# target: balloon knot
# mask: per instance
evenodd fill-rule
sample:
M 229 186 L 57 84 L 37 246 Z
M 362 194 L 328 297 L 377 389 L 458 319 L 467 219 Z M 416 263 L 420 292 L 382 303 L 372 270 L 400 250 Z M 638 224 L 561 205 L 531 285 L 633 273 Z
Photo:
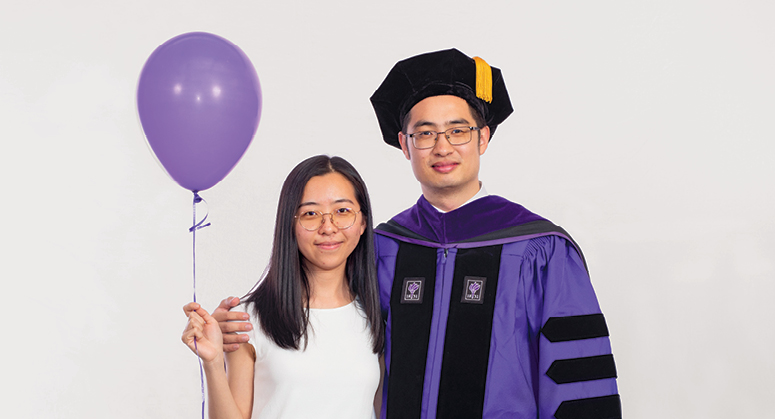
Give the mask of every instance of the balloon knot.
M 192 191 L 194 195 L 193 202 L 193 221 L 194 225 L 189 228 L 189 232 L 195 232 L 195 231 L 211 225 L 211 223 L 204 224 L 210 212 L 206 212 L 204 217 L 201 221 L 197 222 L 196 219 L 196 204 L 204 202 L 206 206 L 206 202 L 198 193 L 198 191 Z

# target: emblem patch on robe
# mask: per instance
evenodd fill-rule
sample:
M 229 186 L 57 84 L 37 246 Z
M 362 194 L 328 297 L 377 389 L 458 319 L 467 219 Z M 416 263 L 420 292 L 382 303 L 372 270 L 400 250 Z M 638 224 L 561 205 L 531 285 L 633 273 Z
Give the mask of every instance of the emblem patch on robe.
M 422 303 L 425 278 L 423 277 L 408 277 L 403 280 L 401 300 L 401 304 L 418 304 Z
M 482 304 L 486 281 L 486 278 L 480 277 L 466 276 L 464 279 L 464 289 L 462 294 L 461 303 L 465 303 Z

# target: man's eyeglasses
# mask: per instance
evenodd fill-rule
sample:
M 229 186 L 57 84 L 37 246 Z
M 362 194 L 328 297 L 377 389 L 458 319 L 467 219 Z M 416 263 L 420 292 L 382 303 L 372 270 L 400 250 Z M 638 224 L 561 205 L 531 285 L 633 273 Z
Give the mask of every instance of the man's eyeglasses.
M 479 131 L 480 127 L 454 127 L 441 132 L 437 131 L 420 131 L 406 135 L 412 139 L 414 147 L 417 149 L 429 149 L 434 147 L 437 141 L 439 134 L 444 134 L 449 143 L 454 146 L 467 144 L 473 139 L 473 131 Z
M 357 215 L 360 211 L 356 211 L 351 208 L 340 208 L 330 213 L 322 213 L 318 211 L 305 211 L 295 216 L 299 223 L 305 230 L 312 231 L 318 230 L 325 223 L 325 215 L 329 215 L 332 223 L 335 226 L 339 229 L 349 229 L 355 222 Z

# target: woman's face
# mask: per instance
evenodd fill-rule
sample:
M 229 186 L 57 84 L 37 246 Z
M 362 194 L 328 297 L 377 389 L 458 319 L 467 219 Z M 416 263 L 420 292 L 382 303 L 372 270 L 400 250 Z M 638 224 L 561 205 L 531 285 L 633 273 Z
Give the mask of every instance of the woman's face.
M 340 271 L 344 278 L 347 258 L 356 247 L 365 229 L 360 206 L 357 201 L 354 188 L 350 182 L 341 174 L 334 172 L 311 178 L 305 187 L 300 205 L 296 212 L 295 233 L 300 252 L 303 256 L 303 262 L 309 274 L 313 276 L 318 273 Z M 340 228 L 335 225 L 330 214 L 341 212 L 345 207 L 357 212 L 354 223 L 350 228 Z M 303 214 L 310 214 L 314 211 L 325 214 L 322 223 L 314 232 L 303 228 L 297 217 Z

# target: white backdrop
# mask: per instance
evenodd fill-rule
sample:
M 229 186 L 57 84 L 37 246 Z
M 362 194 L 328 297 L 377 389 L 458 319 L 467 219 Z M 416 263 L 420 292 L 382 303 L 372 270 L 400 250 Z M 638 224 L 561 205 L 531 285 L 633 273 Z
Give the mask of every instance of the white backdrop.
M 415 202 L 420 190 L 400 152 L 383 144 L 368 98 L 397 60 L 426 51 L 455 47 L 502 69 L 516 111 L 498 130 L 483 160 L 482 178 L 489 192 L 513 199 L 568 229 L 584 249 L 611 334 L 624 410 L 627 418 L 698 418 L 767 417 L 775 387 L 773 308 L 775 267 L 774 187 L 775 7 L 768 1 L 664 0 L 645 2 L 597 1 L 432 2 L 425 0 L 374 2 L 202 0 L 113 2 L 78 0 L 69 2 L 31 1 L 3 4 L 0 20 L 0 124 L 1 224 L 2 322 L 0 416 L 32 418 L 199 418 L 199 373 L 195 356 L 178 340 L 185 321 L 180 307 L 191 299 L 191 195 L 167 177 L 148 151 L 136 112 L 136 84 L 143 65 L 153 49 L 173 36 L 192 31 L 213 32 L 239 45 L 254 63 L 263 87 L 264 111 L 255 140 L 238 166 L 224 181 L 204 193 L 213 225 L 197 234 L 198 299 L 211 309 L 223 296 L 244 294 L 257 279 L 267 261 L 278 192 L 286 173 L 303 158 L 321 153 L 345 156 L 361 171 L 372 193 L 377 221 L 382 221 Z

